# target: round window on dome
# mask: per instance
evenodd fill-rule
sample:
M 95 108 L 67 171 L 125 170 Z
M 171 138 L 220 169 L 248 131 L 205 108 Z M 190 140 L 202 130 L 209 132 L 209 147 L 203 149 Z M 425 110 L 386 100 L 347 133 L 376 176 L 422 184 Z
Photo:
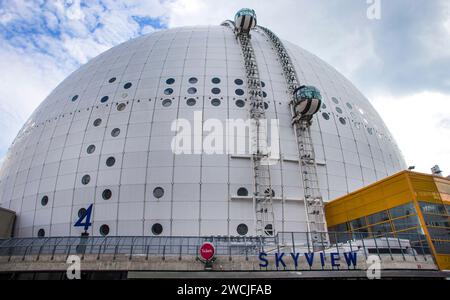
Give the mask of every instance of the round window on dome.
M 322 117 L 326 120 L 329 120 L 330 118 L 329 114 L 327 113 L 322 113 Z
M 190 77 L 192 78 L 188 78 L 190 79 L 188 80 L 190 84 L 196 84 L 198 81 L 199 80 L 195 77 Z
M 113 78 L 110 78 L 108 82 L 110 83 L 114 83 L 116 81 L 116 77 L 111 77 Z
M 96 128 L 97 127 L 101 125 L 102 121 L 103 120 L 99 118 L 95 120 L 93 124 Z
M 151 230 L 154 235 L 161 235 L 163 231 L 163 226 L 161 224 L 157 223 L 155 223 L 154 225 L 153 223 Z
M 269 224 L 265 226 L 264 231 L 267 236 L 273 236 L 274 233 L 272 224 Z
M 49 197 L 47 196 L 43 196 L 41 200 L 41 204 L 42 206 L 46 206 L 47 205 L 49 201 Z
M 190 87 L 187 92 L 192 95 L 197 93 L 197 89 L 194 87 Z
M 333 97 L 332 96 L 332 100 L 335 104 L 339 104 L 339 100 L 337 98 Z
M 266 111 L 269 107 L 269 104 L 266 102 L 264 102 L 264 107 Z
M 340 107 L 336 107 L 336 111 L 340 114 L 344 113 L 343 112 L 341 108 Z
M 196 103 L 196 99 L 192 98 L 189 98 L 186 102 L 187 105 L 190 106 L 194 106 Z
M 89 145 L 87 149 L 87 153 L 90 154 L 94 153 L 96 149 L 96 146 L 94 145 Z
M 87 185 L 89 184 L 91 179 L 90 175 L 85 175 L 83 176 L 81 181 L 83 185 Z
M 235 95 L 242 96 L 244 95 L 244 91 L 241 89 L 236 89 L 235 93 L 237 94 Z
M 242 79 L 235 79 L 235 81 L 234 81 L 236 85 L 243 85 L 243 83 L 244 83 Z
M 248 232 L 248 226 L 245 224 L 239 224 L 237 227 L 237 233 L 241 236 L 245 236 Z
M 72 102 L 75 102 L 79 97 L 80 96 L 76 95 L 72 97 Z
M 124 103 L 122 103 L 118 105 L 117 108 L 118 111 L 122 111 L 125 110 L 126 106 L 126 104 Z
M 216 77 L 212 79 L 212 83 L 215 84 L 219 84 L 221 81 L 221 79 Z
M 170 107 L 172 104 L 172 100 L 170 99 L 166 99 L 162 101 L 162 106 L 165 107 Z
M 173 89 L 172 88 L 169 88 L 165 89 L 164 93 L 165 95 L 169 95 L 173 94 Z
M 107 236 L 109 234 L 110 230 L 109 226 L 105 224 L 104 224 L 100 227 L 99 231 L 102 236 Z
M 106 160 L 106 164 L 109 168 L 110 167 L 114 166 L 116 161 L 114 157 L 110 157 Z
M 39 229 L 38 233 L 37 234 L 38 237 L 40 238 L 45 237 L 45 233 L 46 234 L 44 229 Z
M 267 94 L 264 90 L 263 93 L 263 97 L 266 98 L 267 98 L 268 95 Z
M 124 85 L 124 89 L 130 89 L 132 87 L 132 83 L 129 82 Z
M 248 195 L 248 190 L 246 188 L 242 187 L 238 189 L 237 194 L 238 196 L 243 197 L 247 197 Z
M 214 88 L 210 91 L 215 95 L 217 95 L 221 93 L 221 89 L 219 88 Z
M 84 218 L 86 214 L 87 210 L 85 208 L 81 208 L 81 210 L 80 208 L 77 214 L 79 218 Z
M 155 198 L 159 199 L 163 197 L 165 192 L 163 188 L 161 187 L 157 187 L 153 190 L 153 194 Z
M 350 103 L 346 103 L 346 106 L 350 109 L 351 109 L 352 111 L 353 107 Z
M 261 86 L 263 89 L 266 85 L 265 82 L 261 81 Z
M 321 108 L 323 109 L 326 109 L 328 107 L 324 104 L 323 103 Z
M 340 116 L 339 120 L 342 125 L 346 125 L 346 122 L 345 118 L 341 117 Z
M 109 189 L 105 189 L 102 193 L 102 198 L 105 200 L 110 200 L 112 197 L 112 191 Z
M 211 100 L 211 105 L 216 107 L 220 106 L 221 102 L 221 100 L 216 98 Z
M 245 101 L 239 99 L 239 101 L 238 99 L 235 103 L 237 107 L 242 108 L 245 106 Z
M 118 128 L 116 128 L 112 130 L 111 135 L 113 137 L 118 137 L 120 134 L 120 129 Z
M 105 96 L 103 97 L 102 97 L 100 101 L 102 102 L 100 103 L 104 103 L 108 101 L 109 100 L 109 96 Z
M 171 85 L 175 83 L 175 79 L 174 78 L 170 78 L 166 80 L 166 84 L 168 85 Z

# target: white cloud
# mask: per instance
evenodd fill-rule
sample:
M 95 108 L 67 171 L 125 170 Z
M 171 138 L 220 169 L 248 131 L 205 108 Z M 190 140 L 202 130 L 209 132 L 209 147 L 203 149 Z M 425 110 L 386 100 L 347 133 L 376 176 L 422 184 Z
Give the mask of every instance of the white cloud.
M 375 107 L 380 114 L 396 140 L 406 159 L 408 165 L 415 165 L 417 171 L 429 173 L 432 166 L 438 164 L 446 175 L 450 174 L 450 96 L 433 92 L 423 92 L 417 94 L 401 97 L 397 97 L 390 95 L 380 95 L 373 97 L 373 103 Z

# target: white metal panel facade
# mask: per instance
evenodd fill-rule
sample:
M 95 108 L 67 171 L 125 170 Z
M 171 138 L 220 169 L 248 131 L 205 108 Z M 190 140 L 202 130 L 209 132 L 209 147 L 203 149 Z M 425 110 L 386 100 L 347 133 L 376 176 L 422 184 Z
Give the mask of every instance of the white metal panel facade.
M 249 236 L 255 234 L 252 197 L 237 197 L 239 188 L 246 188 L 250 196 L 252 192 L 252 167 L 250 159 L 228 155 L 174 155 L 170 145 L 176 133 L 171 130 L 172 121 L 180 118 L 193 120 L 195 111 L 200 111 L 204 119 L 248 119 L 248 106 L 238 107 L 237 101 L 246 100 L 245 75 L 241 50 L 231 29 L 219 26 L 204 27 L 187 27 L 160 31 L 126 42 L 100 55 L 72 74 L 57 87 L 34 112 L 12 144 L 0 172 L 0 206 L 17 212 L 16 235 L 20 237 L 79 235 L 82 230 L 73 226 L 81 209 L 95 204 L 90 235 L 101 235 L 101 226 L 108 225 L 108 235 L 140 236 L 145 235 L 238 235 L 237 226 L 247 224 Z M 295 45 L 285 42 L 302 83 L 318 87 L 324 99 L 322 109 L 313 119 L 312 133 L 318 162 L 318 174 L 324 200 L 331 200 L 374 182 L 405 168 L 404 160 L 385 124 L 365 97 L 347 80 L 334 69 L 313 55 Z M 297 150 L 288 103 L 290 99 L 281 69 L 270 43 L 262 33 L 254 31 L 252 38 L 264 87 L 268 118 L 280 120 L 280 146 L 282 161 L 271 167 L 272 184 L 275 192 L 274 207 L 276 221 L 275 228 L 279 231 L 306 231 L 305 216 Z M 155 188 L 161 188 L 164 193 L 159 199 L 154 194 Z M 49 198 L 44 206 L 43 197 Z

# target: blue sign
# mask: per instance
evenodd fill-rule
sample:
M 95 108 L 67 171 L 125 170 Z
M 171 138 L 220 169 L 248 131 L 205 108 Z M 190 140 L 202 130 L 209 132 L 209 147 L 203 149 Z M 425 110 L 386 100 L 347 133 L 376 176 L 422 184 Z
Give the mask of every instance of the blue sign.
M 277 253 L 273 254 L 274 258 L 275 265 L 277 269 L 281 267 L 286 268 L 287 267 L 286 262 L 292 262 L 297 270 L 300 260 L 304 257 L 305 260 L 310 267 L 313 267 L 315 261 L 319 260 L 322 267 L 325 267 L 327 262 L 327 256 L 322 252 L 320 253 L 303 253 L 303 255 L 300 253 L 290 253 L 286 255 L 286 253 Z M 344 255 L 345 262 L 349 269 L 352 265 L 355 269 L 357 265 L 357 252 L 346 252 L 342 254 Z M 341 267 L 341 257 L 340 253 L 329 253 L 330 263 L 333 269 Z M 260 264 L 258 265 L 262 268 L 267 268 L 269 265 L 268 253 L 262 252 L 259 255 Z
M 93 204 L 91 204 L 87 209 L 86 211 L 78 220 L 74 225 L 74 227 L 84 227 L 85 232 L 86 231 L 92 226 L 91 219 Z M 82 221 L 85 220 L 84 222 Z

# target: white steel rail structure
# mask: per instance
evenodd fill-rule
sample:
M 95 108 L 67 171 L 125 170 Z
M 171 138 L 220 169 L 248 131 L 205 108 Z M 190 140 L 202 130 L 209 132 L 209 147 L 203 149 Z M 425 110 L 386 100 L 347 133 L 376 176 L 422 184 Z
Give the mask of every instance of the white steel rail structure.
M 261 26 L 256 27 L 261 30 L 269 39 L 272 43 L 282 66 L 283 71 L 288 87 L 288 91 L 292 98 L 290 104 L 290 108 L 292 116 L 292 123 L 295 133 L 298 147 L 300 168 L 304 191 L 307 228 L 315 249 L 325 247 L 329 242 L 326 221 L 324 211 L 323 199 L 321 195 L 317 172 L 317 168 L 314 149 L 310 127 L 312 123 L 312 115 L 304 116 L 297 113 L 295 109 L 295 94 L 301 86 L 294 66 L 281 40 L 270 30 Z
M 241 31 L 237 29 L 234 22 L 230 21 L 225 21 L 222 25 L 232 28 L 241 47 L 246 72 L 247 88 L 250 105 L 250 113 L 251 125 L 250 123 L 251 154 L 253 165 L 253 203 L 255 214 L 255 227 L 257 236 L 275 236 L 275 220 L 273 208 L 273 193 L 270 175 L 269 157 L 267 145 L 268 138 L 267 133 L 267 124 L 261 82 L 255 53 L 252 45 L 250 32 Z

